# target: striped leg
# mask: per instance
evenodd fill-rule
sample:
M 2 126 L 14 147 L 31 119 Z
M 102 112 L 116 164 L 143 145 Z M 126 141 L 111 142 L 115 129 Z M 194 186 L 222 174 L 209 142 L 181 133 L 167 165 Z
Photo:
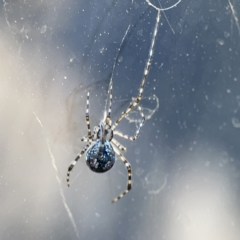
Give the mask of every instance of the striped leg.
M 142 110 L 142 107 L 140 106 L 138 106 L 138 109 L 140 113 L 142 118 L 145 118 L 144 114 Z
M 110 118 L 111 116 L 112 101 L 112 95 L 113 97 L 112 93 L 112 89 L 113 87 L 112 84 L 113 86 L 112 80 L 111 78 L 110 82 L 109 93 L 109 104 L 108 113 L 107 117 Z
M 130 137 L 127 135 L 122 134 L 121 132 L 115 131 L 114 130 L 114 135 L 117 135 L 128 140 L 133 141 L 137 139 L 139 135 L 140 130 L 142 127 L 145 121 L 145 117 L 143 117 L 141 122 L 136 132 L 135 136 L 131 137 Z
M 126 147 L 125 147 L 116 140 L 117 139 L 112 138 L 112 144 L 113 142 L 116 146 L 116 148 L 117 146 L 119 150 L 120 149 L 122 151 L 126 151 L 127 150 Z
M 137 96 L 136 100 L 131 103 L 127 109 L 123 112 L 122 113 L 121 115 L 116 121 L 112 127 L 112 130 L 114 130 L 125 116 L 138 105 L 142 98 L 142 96 L 143 88 L 140 88 L 140 93 L 138 97 Z
M 153 57 L 154 47 L 156 40 L 160 19 L 160 10 L 158 10 L 158 12 L 155 25 L 151 43 L 149 50 L 149 54 L 148 59 L 145 66 L 141 83 L 140 85 L 139 94 L 137 97 L 121 115 L 116 121 L 114 125 L 112 126 L 112 130 L 114 130 L 118 125 L 123 118 L 133 109 L 138 105 L 142 98 L 142 95 L 147 77 L 149 73 L 150 68 Z
M 95 132 L 94 133 L 90 138 L 87 136 L 82 137 L 81 140 L 83 142 L 87 142 L 91 144 L 93 141 L 94 136 Z
M 111 114 L 112 98 L 112 86 L 113 82 L 112 81 L 115 68 L 119 58 L 119 55 L 122 49 L 122 46 L 129 32 L 131 25 L 129 25 L 123 37 L 117 52 L 114 63 L 112 67 L 112 71 L 110 79 L 109 89 L 108 93 L 108 95 L 110 91 L 110 99 L 108 111 L 107 120 L 108 127 L 110 127 L 111 123 L 109 123 L 109 119 L 111 122 Z M 106 107 L 105 108 L 106 110 Z
M 93 133 L 90 138 L 87 136 L 82 137 L 81 140 L 83 142 L 87 142 L 91 144 L 95 136 L 95 135 L 99 128 L 95 126 L 93 132 Z
M 85 116 L 86 120 L 87 127 L 88 133 L 88 138 L 91 138 L 91 130 L 90 126 L 89 111 L 89 101 L 90 91 L 89 89 L 87 96 L 87 100 L 86 104 L 87 102 L 86 111 L 86 118 Z
M 69 182 L 70 178 L 70 173 L 76 164 L 77 162 L 85 152 L 88 148 L 89 146 L 89 145 L 88 143 L 78 155 L 75 159 L 70 165 L 68 169 L 66 181 L 67 181 L 67 185 L 69 188 L 70 184 Z
M 90 140 L 88 136 L 85 136 L 81 138 L 81 141 L 84 142 L 89 142 L 89 140 Z M 92 140 L 91 139 L 91 141 L 92 141 Z
M 132 184 L 132 171 L 130 163 L 129 163 L 125 157 L 121 154 L 119 150 L 115 147 L 114 149 L 116 153 L 123 162 L 128 171 L 128 178 L 127 189 L 123 192 L 117 197 L 112 200 L 112 203 L 114 203 L 120 199 L 131 190 Z
M 108 91 L 109 95 L 109 103 L 108 112 L 106 120 L 106 124 L 108 127 L 109 130 L 111 127 L 111 118 L 112 102 L 112 95 L 113 97 L 112 92 L 112 79 L 110 80 L 109 93 Z

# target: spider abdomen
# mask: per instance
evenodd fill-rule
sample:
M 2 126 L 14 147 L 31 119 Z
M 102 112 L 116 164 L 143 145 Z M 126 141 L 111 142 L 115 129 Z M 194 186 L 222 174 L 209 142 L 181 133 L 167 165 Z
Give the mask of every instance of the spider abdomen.
M 86 153 L 86 162 L 90 169 L 95 172 L 100 173 L 106 172 L 107 171 L 111 169 L 115 162 L 115 153 L 111 144 L 109 141 L 105 141 L 104 144 L 102 154 L 99 155 L 99 150 L 101 145 L 101 141 L 99 140 L 95 142 L 94 142 L 88 149 Z

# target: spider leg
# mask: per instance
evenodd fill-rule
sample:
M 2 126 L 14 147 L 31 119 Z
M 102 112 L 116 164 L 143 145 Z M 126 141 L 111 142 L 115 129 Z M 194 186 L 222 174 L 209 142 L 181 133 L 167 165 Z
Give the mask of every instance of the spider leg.
M 77 162 L 85 152 L 88 148 L 89 146 L 89 145 L 88 143 L 78 155 L 75 159 L 70 165 L 68 169 L 66 181 L 67 181 L 68 188 L 70 185 L 69 181 L 70 179 L 70 173 L 76 164 Z
M 109 103 L 108 112 L 106 120 L 106 125 L 108 128 L 109 130 L 111 127 L 111 115 L 112 103 L 112 99 L 113 95 L 112 94 L 112 90 L 113 86 L 112 79 L 110 81 L 109 91 L 108 89 L 109 97 Z
M 121 154 L 119 150 L 115 147 L 114 149 L 116 153 L 123 162 L 128 171 L 128 176 L 127 189 L 123 192 L 117 197 L 112 200 L 112 203 L 114 203 L 120 199 L 131 190 L 132 184 L 132 171 L 130 163 L 129 163 L 125 157 Z
M 90 89 L 87 94 L 87 99 L 86 104 L 87 102 L 86 111 L 86 116 L 85 117 L 87 126 L 88 134 L 88 138 L 91 138 L 91 130 L 90 125 L 89 110 L 89 103 Z
M 138 109 L 140 113 L 142 118 L 145 118 L 144 114 L 142 110 L 142 107 L 140 106 L 138 106 Z
M 91 144 L 93 140 L 95 132 L 94 133 L 90 138 L 87 136 L 82 137 L 81 140 L 83 142 L 87 142 Z
M 117 135 L 128 140 L 133 141 L 137 139 L 139 135 L 140 130 L 142 127 L 145 121 L 145 117 L 143 117 L 141 122 L 135 134 L 135 136 L 131 137 L 127 135 L 122 134 L 121 132 L 115 131 L 114 130 L 114 135 Z
M 143 88 L 140 88 L 140 93 L 138 97 L 137 96 L 136 100 L 131 103 L 127 109 L 123 112 L 122 113 L 121 115 L 116 121 L 112 127 L 112 130 L 114 130 L 125 116 L 138 105 L 142 98 L 142 96 Z
M 81 138 L 81 141 L 84 142 L 89 142 L 89 140 L 88 136 L 85 136 Z
M 117 148 L 123 151 L 126 151 L 127 150 L 126 147 L 125 147 L 121 144 L 114 138 L 111 139 L 113 140 L 111 140 L 113 144 L 115 144 Z
M 153 35 L 151 43 L 149 50 L 149 54 L 148 59 L 145 66 L 142 79 L 139 90 L 139 93 L 137 97 L 129 106 L 120 116 L 116 121 L 114 125 L 112 126 L 112 130 L 114 130 L 118 125 L 123 118 L 133 109 L 138 105 L 142 98 L 142 95 L 147 77 L 148 76 L 152 60 L 153 59 L 154 47 L 156 40 L 160 19 L 160 10 L 158 10 L 157 18 L 156 19 L 156 23 L 154 29 Z

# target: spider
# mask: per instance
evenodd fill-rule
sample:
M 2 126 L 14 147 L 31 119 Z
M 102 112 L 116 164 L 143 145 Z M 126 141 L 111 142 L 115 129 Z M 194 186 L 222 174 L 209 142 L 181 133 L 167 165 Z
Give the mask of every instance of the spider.
M 109 104 L 108 111 L 105 111 L 105 115 L 102 121 L 101 120 L 97 127 L 96 125 L 92 133 L 90 126 L 89 109 L 89 104 L 90 90 L 87 94 L 86 109 L 86 116 L 85 116 L 88 134 L 81 139 L 83 142 L 87 142 L 86 146 L 82 150 L 75 159 L 70 165 L 68 169 L 67 176 L 67 182 L 68 188 L 70 185 L 69 181 L 70 179 L 70 173 L 82 155 L 86 152 L 86 163 L 91 170 L 98 173 L 102 173 L 107 171 L 111 169 L 115 162 L 115 154 L 119 157 L 124 164 L 127 169 L 128 173 L 127 189 L 123 192 L 117 197 L 112 200 L 112 203 L 115 203 L 131 190 L 132 186 L 132 169 L 130 164 L 121 152 L 122 151 L 126 151 L 126 148 L 117 141 L 114 137 L 114 135 L 118 135 L 118 136 L 128 140 L 133 141 L 137 139 L 139 135 L 140 130 L 144 124 L 145 118 L 143 114 L 139 105 L 142 98 L 142 94 L 144 90 L 144 86 L 149 72 L 153 55 L 153 50 L 157 34 L 160 18 L 160 11 L 158 11 L 156 22 L 150 47 L 148 59 L 145 66 L 143 75 L 138 95 L 130 104 L 128 108 L 117 118 L 116 122 L 112 125 L 111 117 L 112 99 L 113 95 L 112 94 L 112 77 L 110 80 L 109 88 L 108 92 L 109 96 Z M 134 109 L 136 106 L 138 107 L 142 116 L 142 119 L 139 126 L 136 131 L 135 135 L 131 137 L 115 130 L 119 123 L 128 115 L 130 111 Z

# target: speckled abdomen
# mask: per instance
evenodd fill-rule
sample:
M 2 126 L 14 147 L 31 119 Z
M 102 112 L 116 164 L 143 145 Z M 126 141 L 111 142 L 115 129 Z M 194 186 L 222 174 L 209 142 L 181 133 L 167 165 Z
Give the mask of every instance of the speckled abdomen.
M 94 142 L 88 149 L 86 153 L 86 162 L 90 169 L 95 172 L 100 173 L 102 173 L 107 171 L 111 169 L 115 162 L 115 153 L 112 146 L 109 141 L 105 141 L 103 151 L 101 155 L 99 157 L 98 155 L 99 149 L 101 145 L 101 140 Z

